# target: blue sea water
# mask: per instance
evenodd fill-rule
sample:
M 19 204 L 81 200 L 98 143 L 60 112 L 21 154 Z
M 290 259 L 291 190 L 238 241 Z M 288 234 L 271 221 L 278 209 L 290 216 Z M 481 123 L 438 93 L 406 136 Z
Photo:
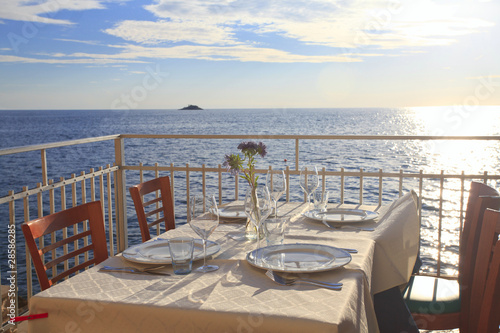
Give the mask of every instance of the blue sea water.
M 226 134 L 277 135 L 281 134 L 302 135 L 500 135 L 500 107 L 457 107 L 423 108 L 309 109 L 230 109 L 191 111 L 169 110 L 60 110 L 50 111 L 8 110 L 0 111 L 0 149 L 44 143 L 115 134 Z M 392 141 L 341 140 L 337 141 L 315 140 L 301 140 L 299 153 L 301 165 L 315 165 L 331 170 L 355 170 L 376 171 L 435 172 L 477 174 L 485 172 L 500 174 L 499 141 L 454 142 Z M 160 140 L 126 139 L 126 163 L 133 166 L 139 163 L 183 166 L 187 163 L 193 166 L 215 167 L 223 162 L 224 154 L 237 152 L 236 147 L 241 140 L 186 140 L 164 139 Z M 114 153 L 113 141 L 72 147 L 47 150 L 49 178 L 56 180 L 113 162 Z M 41 179 L 40 156 L 38 152 L 0 156 L 0 197 L 6 196 L 9 190 L 20 191 L 23 186 L 34 187 Z M 295 149 L 294 140 L 264 140 L 268 148 L 268 157 L 257 162 L 259 167 L 266 168 L 271 165 L 275 168 L 294 167 Z M 424 246 L 432 247 L 434 224 L 437 215 L 432 196 L 438 195 L 438 183 L 426 185 L 425 194 L 430 199 L 424 203 L 426 214 L 423 225 L 428 228 L 430 240 Z M 458 232 L 455 227 L 449 227 L 446 247 L 451 250 L 450 269 L 455 269 Z M 365 202 L 377 202 L 378 185 L 367 182 L 365 192 Z M 456 207 L 456 183 L 448 182 L 449 196 L 444 203 Z M 0 228 L 5 228 L 8 223 L 7 205 L 0 205 Z M 359 193 L 355 191 L 357 183 L 348 184 L 347 201 L 355 202 Z M 397 184 L 390 183 L 383 189 L 391 195 L 385 200 L 393 200 L 397 195 Z M 130 243 L 139 240 L 139 232 L 130 220 Z M 302 196 L 298 183 L 291 184 L 294 199 L 300 200 Z M 127 185 L 138 183 L 138 175 L 130 172 L 127 176 Z M 339 189 L 336 182 L 326 184 L 337 194 Z M 175 191 L 183 192 L 185 185 L 177 181 Z M 180 209 L 177 220 L 182 222 L 185 217 Z M 405 190 L 411 189 L 415 184 L 410 182 L 405 185 Z M 451 213 L 444 219 L 456 220 L 456 216 Z M 5 246 L 7 238 L 0 240 L 0 246 Z M 129 215 L 133 216 L 133 206 L 129 205 Z M 0 263 L 6 263 L 1 257 Z

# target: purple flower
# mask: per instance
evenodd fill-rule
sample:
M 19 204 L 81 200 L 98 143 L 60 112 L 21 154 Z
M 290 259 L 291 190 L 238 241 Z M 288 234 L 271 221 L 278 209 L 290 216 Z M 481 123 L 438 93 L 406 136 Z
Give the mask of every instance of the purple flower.
M 259 142 L 257 150 L 261 157 L 264 158 L 267 154 L 266 145 L 261 142 Z
M 247 150 L 257 150 L 258 148 L 258 144 L 252 141 L 248 141 L 246 142 L 241 142 L 238 146 L 237 148 L 244 152 Z
M 266 145 L 261 142 L 257 143 L 252 141 L 246 141 L 248 142 L 243 142 L 238 145 L 238 149 L 240 149 L 245 155 L 252 156 L 258 154 L 262 157 L 265 157 L 267 153 L 266 149 Z
M 225 161 L 223 162 L 223 166 L 228 170 L 226 171 L 230 171 L 232 175 L 237 175 L 241 169 L 242 167 L 242 163 L 241 159 L 238 155 L 232 154 L 230 155 L 225 155 Z

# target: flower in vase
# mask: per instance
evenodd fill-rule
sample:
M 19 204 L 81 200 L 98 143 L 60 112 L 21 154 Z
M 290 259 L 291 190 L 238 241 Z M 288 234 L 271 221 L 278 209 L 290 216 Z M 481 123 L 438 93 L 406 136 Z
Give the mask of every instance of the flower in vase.
M 257 143 L 252 141 L 246 141 L 239 144 L 237 148 L 243 153 L 243 158 L 238 154 L 225 155 L 225 159 L 222 165 L 233 175 L 238 175 L 241 171 L 243 174 L 239 176 L 247 181 L 251 187 L 255 188 L 257 184 L 258 176 L 255 175 L 255 156 L 260 155 L 263 159 L 267 154 L 266 145 L 261 142 Z M 246 167 L 243 165 L 246 161 Z

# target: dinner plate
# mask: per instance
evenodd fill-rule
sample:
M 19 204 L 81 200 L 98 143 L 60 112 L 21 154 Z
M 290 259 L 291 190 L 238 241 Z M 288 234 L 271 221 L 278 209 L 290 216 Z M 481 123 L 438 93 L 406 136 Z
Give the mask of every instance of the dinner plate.
M 168 245 L 168 240 L 163 239 L 161 240 L 157 240 L 144 243 L 133 246 L 127 249 L 123 253 L 123 257 L 128 260 L 133 262 L 147 264 L 171 264 L 171 258 Z M 195 239 L 195 246 L 193 256 L 193 260 L 198 260 L 203 258 L 203 244 L 201 239 Z M 207 257 L 220 251 L 220 245 L 215 242 L 207 240 Z
M 378 213 L 373 211 L 357 209 L 352 209 L 330 208 L 323 212 L 315 211 L 316 210 L 309 211 L 303 214 L 304 216 L 313 220 L 320 221 L 324 221 L 332 223 L 354 223 L 370 221 L 378 217 Z
M 249 264 L 259 268 L 282 272 L 295 273 L 320 272 L 335 269 L 343 266 L 349 263 L 352 258 L 349 253 L 339 248 L 317 244 L 285 244 L 279 245 L 268 246 L 248 253 L 246 259 Z
M 220 208 L 219 211 L 219 216 L 220 218 L 229 219 L 240 219 L 247 218 L 247 216 L 245 212 L 245 209 L 243 205 L 232 205 L 234 206 L 229 206 Z

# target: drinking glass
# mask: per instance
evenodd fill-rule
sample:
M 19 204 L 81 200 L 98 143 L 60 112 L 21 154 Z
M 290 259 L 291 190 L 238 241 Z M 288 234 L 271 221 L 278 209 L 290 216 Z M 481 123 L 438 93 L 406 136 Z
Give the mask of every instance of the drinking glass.
M 269 216 L 272 210 L 272 204 L 269 192 L 267 186 L 260 185 L 254 188 L 249 187 L 246 192 L 245 201 L 245 211 L 254 225 L 256 229 L 257 250 L 260 249 L 261 231 L 262 222 Z
M 267 245 L 279 245 L 283 244 L 284 240 L 284 236 L 286 227 L 290 219 L 283 217 L 277 218 L 269 218 L 265 220 L 264 225 L 265 228 Z
M 318 188 L 319 184 L 319 180 L 318 171 L 316 166 L 310 167 L 312 166 L 306 166 L 301 170 L 300 175 L 300 186 L 303 190 L 306 195 L 308 205 L 311 201 L 311 194 Z
M 206 265 L 206 244 L 209 236 L 219 224 L 219 212 L 217 206 L 216 200 L 214 195 L 195 195 L 190 198 L 190 217 L 189 224 L 194 231 L 202 238 L 203 244 L 203 249 L 204 255 L 203 264 L 204 265 L 194 270 L 197 272 L 210 272 L 218 269 L 219 267 L 215 265 Z
M 192 266 L 194 246 L 194 239 L 191 237 L 178 237 L 176 238 L 171 238 L 168 243 L 169 247 L 170 255 L 172 260 L 172 264 L 175 274 L 182 275 L 188 274 L 192 271 Z
M 322 212 L 326 211 L 326 208 L 328 203 L 330 192 L 328 191 L 322 190 L 324 191 L 317 191 L 313 194 L 314 200 L 314 209 L 318 211 L 318 212 Z
M 286 181 L 285 174 L 283 170 L 279 171 L 273 171 L 269 170 L 267 174 L 266 183 L 270 193 L 271 199 L 274 204 L 274 217 L 278 217 L 277 203 L 285 191 L 286 187 Z

